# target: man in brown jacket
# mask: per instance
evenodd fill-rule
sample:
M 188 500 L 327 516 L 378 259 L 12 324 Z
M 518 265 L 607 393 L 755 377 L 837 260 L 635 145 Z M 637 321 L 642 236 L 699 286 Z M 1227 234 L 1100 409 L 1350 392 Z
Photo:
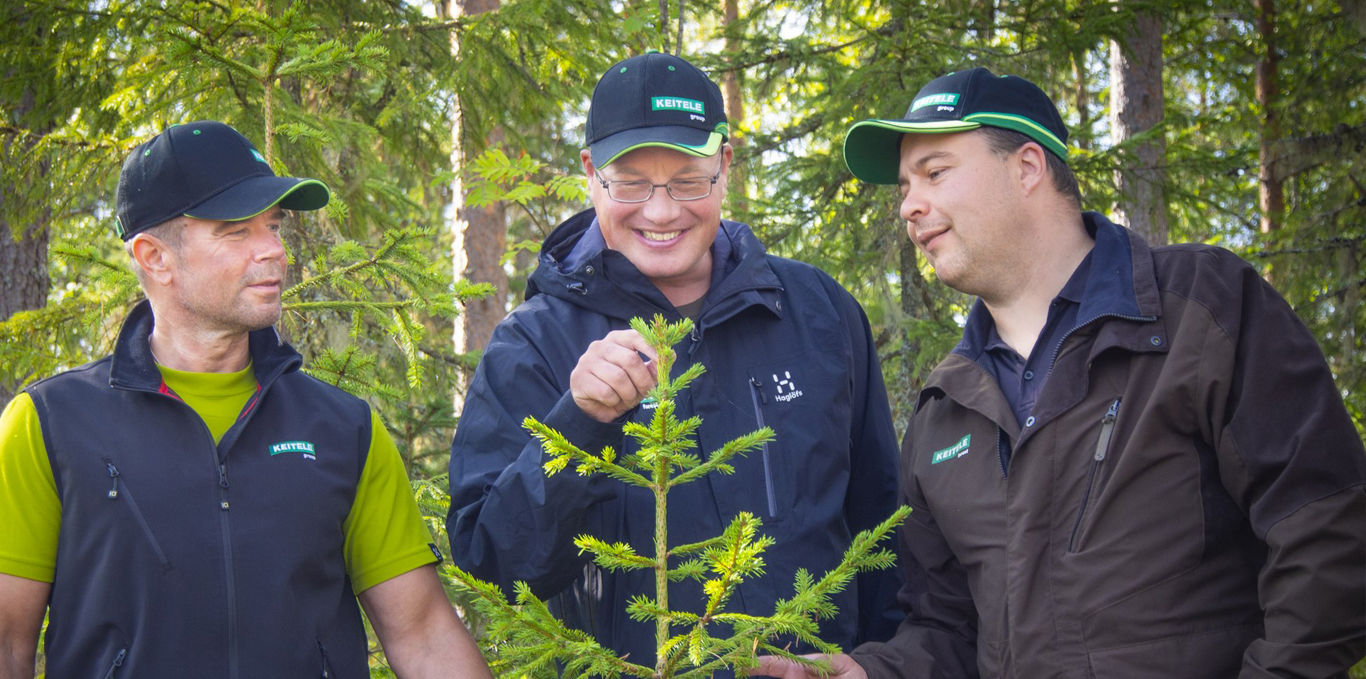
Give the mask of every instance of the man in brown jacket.
M 838 678 L 949 677 L 1339 677 L 1366 652 L 1366 453 L 1314 339 L 1287 304 L 1247 263 L 1223 249 L 1200 245 L 1149 246 L 1141 237 L 1081 208 L 1075 180 L 1067 165 L 1066 130 L 1053 102 L 1030 82 L 977 68 L 936 78 L 917 94 L 903 119 L 860 121 L 848 133 L 844 155 L 853 174 L 867 182 L 899 185 L 908 234 L 948 286 L 978 296 L 959 344 L 926 380 L 902 448 L 902 498 L 915 509 L 901 533 L 907 583 L 899 598 L 907 616 L 894 639 L 829 659 Z M 791 678 L 812 676 L 804 666 L 766 658 L 761 672 Z

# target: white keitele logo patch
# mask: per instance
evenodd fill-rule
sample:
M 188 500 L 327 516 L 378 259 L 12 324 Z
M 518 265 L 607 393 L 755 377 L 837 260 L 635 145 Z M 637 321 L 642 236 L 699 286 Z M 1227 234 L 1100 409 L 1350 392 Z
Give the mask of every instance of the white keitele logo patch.
M 777 400 L 783 402 L 791 401 L 803 395 L 802 391 L 796 387 L 792 380 L 790 371 L 784 371 L 784 378 L 780 379 L 775 373 L 772 377 L 777 387 Z

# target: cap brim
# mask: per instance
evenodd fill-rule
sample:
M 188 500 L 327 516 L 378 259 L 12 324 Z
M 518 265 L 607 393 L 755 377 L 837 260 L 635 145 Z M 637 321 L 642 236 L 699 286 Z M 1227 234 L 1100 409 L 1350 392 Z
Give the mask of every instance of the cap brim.
M 590 152 L 596 167 L 604 167 L 632 150 L 645 147 L 661 147 L 673 149 L 693 156 L 704 157 L 716 155 L 726 138 L 723 133 L 682 126 L 653 126 L 625 130 L 590 144 Z
M 903 120 L 872 119 L 859 122 L 852 126 L 846 135 L 843 148 L 846 165 L 856 178 L 869 183 L 895 185 L 899 180 L 900 152 L 900 138 L 906 133 L 946 133 L 970 130 L 981 127 L 981 123 L 955 120 L 914 122 Z
M 276 205 L 286 209 L 307 211 L 319 209 L 327 205 L 331 195 L 326 185 L 317 180 L 270 176 L 257 176 L 245 180 L 186 210 L 184 214 L 195 218 L 217 221 L 237 221 L 251 218 Z

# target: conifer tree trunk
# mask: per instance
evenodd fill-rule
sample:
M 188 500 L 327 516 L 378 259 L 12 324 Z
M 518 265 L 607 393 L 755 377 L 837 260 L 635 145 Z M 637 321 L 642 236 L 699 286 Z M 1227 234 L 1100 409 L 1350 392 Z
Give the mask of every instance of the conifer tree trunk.
M 1089 129 L 1091 121 L 1089 93 L 1087 87 L 1087 75 L 1085 65 L 1087 50 L 1076 50 L 1070 56 L 1070 63 L 1075 81 L 1074 98 L 1074 105 L 1079 114 L 1078 132 Z M 1073 143 L 1085 151 L 1090 149 L 1090 136 L 1086 134 L 1075 134 Z
M 1274 152 L 1275 146 L 1282 136 L 1280 119 L 1278 111 L 1278 59 L 1275 35 L 1275 0 L 1256 0 L 1257 28 L 1265 53 L 1256 70 L 1256 97 L 1262 112 L 1259 154 L 1259 209 L 1261 214 L 1260 231 L 1267 234 L 1281 228 L 1285 209 L 1282 170 Z
M 0 320 L 7 319 L 19 311 L 38 309 L 45 305 L 50 285 L 47 257 L 49 237 L 47 225 L 51 218 L 51 208 L 44 207 L 24 223 L 13 223 L 12 216 L 30 211 L 17 209 L 24 193 L 33 189 L 18 177 L 9 177 L 0 187 Z M 26 89 L 14 105 L 0 105 L 0 109 L 9 109 L 12 113 L 9 122 L 21 123 L 34 106 L 34 92 Z M 16 136 L 5 138 L 2 157 L 15 158 L 25 155 L 34 145 L 34 137 Z M 17 384 L 0 384 L 0 403 L 8 403 L 14 395 Z M 39 172 L 29 183 L 43 183 L 48 173 L 48 163 L 44 161 L 37 165 Z M 35 132 L 45 135 L 52 128 L 48 127 Z M 22 129 L 22 123 L 12 126 Z
M 507 227 L 504 207 L 500 204 L 478 207 L 466 206 L 466 192 L 460 175 L 472 144 L 464 133 L 462 107 L 457 93 L 454 107 L 451 162 L 456 174 L 452 182 L 451 228 L 453 236 L 453 260 L 454 276 L 475 283 L 491 283 L 496 290 L 492 295 L 466 303 L 463 313 L 456 318 L 453 336 L 455 352 L 462 353 L 482 349 L 486 346 L 495 327 L 505 315 L 508 292 L 507 276 L 500 262 L 506 248 Z M 477 14 L 498 9 L 501 0 L 456 0 L 453 6 L 446 0 L 444 13 L 449 17 Z M 460 376 L 454 398 L 456 412 L 462 409 L 467 376 Z M 502 129 L 495 126 L 486 141 L 489 146 L 503 141 Z M 459 31 L 452 32 L 452 54 L 459 59 Z
M 1117 145 L 1159 124 L 1163 117 L 1163 19 L 1157 15 L 1141 13 L 1136 16 L 1133 29 L 1125 42 L 1111 41 L 1111 79 L 1110 118 L 1112 142 Z M 1143 235 L 1153 245 L 1168 243 L 1164 166 L 1165 139 L 1158 135 L 1134 148 L 1138 166 L 1121 168 L 1114 176 L 1121 199 L 1114 209 L 1116 219 Z
M 741 132 L 741 128 L 745 123 L 746 110 L 740 75 L 741 71 L 733 69 L 725 72 L 722 78 L 730 142 L 738 156 L 746 141 Z M 744 162 L 732 162 L 729 173 L 728 188 L 737 211 L 746 212 L 749 206 L 748 175 Z M 738 0 L 725 0 L 723 22 L 728 27 L 737 22 L 739 14 Z M 739 40 L 729 34 L 726 39 L 726 50 L 729 55 L 736 55 L 741 49 Z

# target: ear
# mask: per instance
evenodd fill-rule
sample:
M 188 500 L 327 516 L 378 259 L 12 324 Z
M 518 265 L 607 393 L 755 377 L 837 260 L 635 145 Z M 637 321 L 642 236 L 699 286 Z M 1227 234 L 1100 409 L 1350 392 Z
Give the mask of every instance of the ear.
M 729 187 L 729 172 L 733 159 L 733 147 L 728 143 L 724 143 L 721 149 L 722 161 L 717 184 L 714 186 L 714 190 L 719 192 L 721 200 L 724 201 Z
M 590 178 L 594 175 L 595 169 L 592 160 L 591 151 L 586 148 L 580 150 L 581 162 L 586 176 Z
M 1028 197 L 1041 186 L 1045 185 L 1048 179 L 1047 159 L 1045 155 L 1046 151 L 1038 144 L 1034 142 L 1028 142 L 1015 151 L 1017 176 L 1022 193 Z
M 169 286 L 173 280 L 176 254 L 168 244 L 154 236 L 146 233 L 138 233 L 131 241 L 131 254 L 133 258 L 144 273 L 148 281 L 153 282 L 162 287 Z

